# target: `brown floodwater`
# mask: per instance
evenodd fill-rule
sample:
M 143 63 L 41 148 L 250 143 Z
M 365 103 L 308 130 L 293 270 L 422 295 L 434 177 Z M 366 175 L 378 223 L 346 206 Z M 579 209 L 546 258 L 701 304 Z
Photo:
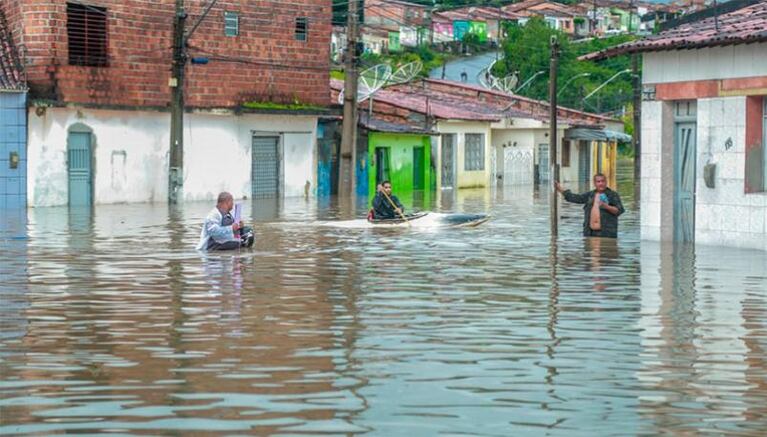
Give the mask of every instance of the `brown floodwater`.
M 628 211 L 621 219 L 619 241 L 582 239 L 580 206 L 564 204 L 558 244 L 549 241 L 547 193 L 524 187 L 436 194 L 415 204 L 439 212 L 486 212 L 494 219 L 476 228 L 371 229 L 346 220 L 363 217 L 365 205 L 329 200 L 246 201 L 246 217 L 256 225 L 256 248 L 238 253 L 201 254 L 193 250 L 202 218 L 213 205 L 193 202 L 176 207 L 142 204 L 98 206 L 86 211 L 55 207 L 3 212 L 0 240 L 0 316 L 0 434 L 83 433 L 105 435 L 149 434 L 418 435 L 600 435 L 711 434 L 765 435 L 767 415 L 767 253 L 701 246 L 694 249 L 641 242 L 630 180 L 618 185 Z

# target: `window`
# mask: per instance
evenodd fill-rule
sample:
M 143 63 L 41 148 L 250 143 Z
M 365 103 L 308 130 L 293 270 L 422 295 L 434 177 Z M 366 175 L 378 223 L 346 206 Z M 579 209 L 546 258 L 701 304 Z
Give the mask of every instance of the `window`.
M 295 39 L 299 41 L 306 41 L 308 32 L 308 21 L 306 17 L 298 17 L 295 21 Z
M 107 66 L 107 8 L 98 7 L 81 4 L 67 3 L 67 28 L 69 64 L 83 66 Z
M 570 153 L 571 155 L 570 148 L 570 141 L 566 140 L 565 139 L 562 143 L 561 151 L 562 155 L 561 160 L 561 166 L 564 167 L 570 167 Z
M 464 167 L 465 171 L 483 171 L 485 167 L 484 134 L 466 134 L 465 137 Z
M 749 96 L 746 100 L 746 132 L 745 139 L 746 143 L 745 166 L 745 193 L 767 192 L 767 96 Z
M 234 37 L 238 36 L 239 32 L 239 17 L 238 13 L 234 12 L 224 11 L 224 25 L 225 35 L 230 37 Z

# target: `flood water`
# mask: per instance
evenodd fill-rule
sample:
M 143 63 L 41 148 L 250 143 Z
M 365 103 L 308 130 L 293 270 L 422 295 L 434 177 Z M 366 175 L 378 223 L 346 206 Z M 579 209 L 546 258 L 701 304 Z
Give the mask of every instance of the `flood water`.
M 256 249 L 235 254 L 202 255 L 192 250 L 210 204 L 97 206 L 92 212 L 56 208 L 4 211 L 0 276 L 2 329 L 0 339 L 0 435 L 78 433 L 121 435 L 133 434 L 430 435 L 597 435 L 714 434 L 763 435 L 767 422 L 767 253 L 708 247 L 674 248 L 639 240 L 638 213 L 629 182 L 619 185 L 628 212 L 621 218 L 619 241 L 585 241 L 580 235 L 580 206 L 563 204 L 559 244 L 549 241 L 547 196 L 529 187 L 436 194 L 427 208 L 443 212 L 488 212 L 495 218 L 476 228 L 367 229 L 332 225 L 334 221 L 364 216 L 364 206 L 303 199 L 246 203 L 246 210 L 256 226 Z

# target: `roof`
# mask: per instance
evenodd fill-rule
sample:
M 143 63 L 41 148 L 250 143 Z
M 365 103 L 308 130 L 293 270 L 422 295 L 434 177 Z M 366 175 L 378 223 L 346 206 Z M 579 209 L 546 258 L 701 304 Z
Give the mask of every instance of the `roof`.
M 453 21 L 460 20 L 472 21 L 483 20 L 517 20 L 521 15 L 509 11 L 505 11 L 500 8 L 492 7 L 464 7 L 455 9 L 441 11 L 433 14 L 434 19 L 437 20 L 441 19 Z
M 580 57 L 581 60 L 595 60 L 604 59 L 625 54 L 636 53 L 688 49 L 696 49 L 708 47 L 754 43 L 767 41 L 767 1 L 762 1 L 758 3 L 718 16 L 718 26 L 715 17 L 710 17 L 697 22 L 687 23 L 660 33 L 640 40 L 622 44 L 614 47 Z
M 3 11 L 0 8 L 0 91 L 24 91 L 27 89 L 22 67 L 17 51 L 13 42 L 10 29 L 7 24 Z
M 366 111 L 360 111 L 359 116 L 359 124 L 371 131 L 389 133 L 407 134 L 428 135 L 436 135 L 436 132 L 411 124 L 397 123 L 380 119 L 375 116 L 375 115 L 371 118 Z
M 376 91 L 374 101 L 421 114 L 425 114 L 436 119 L 451 120 L 497 122 L 507 118 L 521 118 L 548 121 L 548 103 L 525 97 L 458 82 L 436 79 L 426 79 L 417 85 L 411 83 L 392 86 Z M 591 125 L 617 121 L 611 118 L 559 106 L 559 111 L 568 114 L 559 116 L 562 123 L 575 124 L 584 123 L 577 118 L 587 118 L 592 120 Z M 338 93 L 345 86 L 341 80 L 331 79 L 331 89 Z M 517 102 L 522 102 L 538 109 L 532 110 L 523 110 Z M 479 94 L 495 97 L 491 99 L 480 98 Z

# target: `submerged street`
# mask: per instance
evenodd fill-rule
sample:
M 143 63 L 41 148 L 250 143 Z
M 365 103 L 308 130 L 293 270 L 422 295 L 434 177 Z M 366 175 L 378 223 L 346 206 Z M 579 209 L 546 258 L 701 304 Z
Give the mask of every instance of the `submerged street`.
M 493 220 L 476 228 L 375 229 L 333 225 L 336 221 L 364 217 L 365 204 L 354 208 L 336 201 L 294 199 L 246 202 L 246 221 L 255 222 L 256 244 L 252 252 L 201 254 L 194 251 L 202 219 L 212 204 L 188 202 L 174 209 L 162 204 L 100 205 L 92 210 L 37 208 L 3 217 L 0 362 L 1 435 L 64 432 L 109 433 L 306 433 L 390 435 L 608 435 L 722 433 L 759 436 L 767 425 L 767 253 L 698 245 L 694 251 L 639 240 L 638 213 L 630 181 L 623 180 L 618 187 L 627 210 L 620 220 L 620 239 L 584 241 L 580 235 L 582 215 L 579 205 L 562 204 L 559 243 L 550 244 L 547 195 L 531 186 L 440 193 L 416 209 L 492 214 Z

